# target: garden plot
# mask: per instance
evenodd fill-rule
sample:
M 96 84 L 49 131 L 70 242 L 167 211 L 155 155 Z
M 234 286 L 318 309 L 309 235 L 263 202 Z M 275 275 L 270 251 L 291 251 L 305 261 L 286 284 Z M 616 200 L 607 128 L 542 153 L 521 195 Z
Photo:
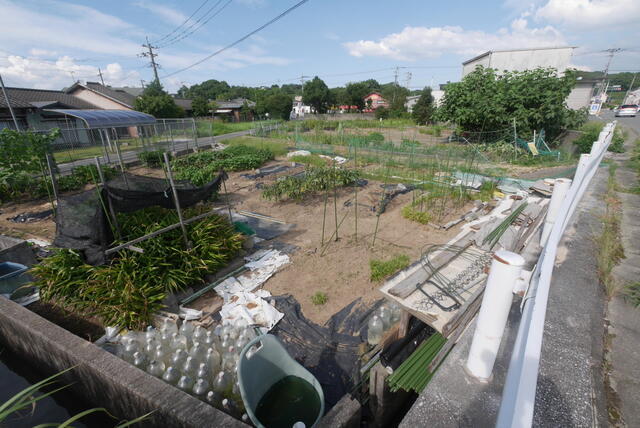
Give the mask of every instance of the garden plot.
M 376 211 L 383 195 L 383 182 L 371 181 L 358 189 L 357 209 L 358 213 L 357 236 L 355 218 L 355 190 L 353 185 L 336 189 L 335 198 L 333 190 L 328 191 L 325 217 L 325 194 L 321 192 L 298 201 L 286 199 L 276 202 L 266 200 L 262 195 L 260 188 L 273 182 L 273 178 L 249 179 L 242 173 L 231 173 L 227 185 L 230 203 L 234 210 L 242 210 L 266 215 L 296 226 L 276 240 L 299 248 L 291 256 L 291 262 L 262 286 L 273 295 L 292 294 L 301 304 L 304 314 L 313 321 L 321 324 L 356 297 L 363 297 L 367 303 L 379 298 L 377 290 L 380 284 L 371 280 L 370 260 L 389 260 L 399 255 L 407 255 L 411 259 L 419 258 L 423 245 L 445 242 L 456 234 L 456 229 L 440 230 L 414 222 L 403 217 L 402 208 L 411 202 L 414 196 L 410 193 L 398 196 L 391 201 L 380 218 L 374 246 L 373 239 L 378 219 Z M 327 296 L 325 304 L 314 304 L 311 297 L 321 292 Z M 336 216 L 339 224 L 337 241 L 335 237 Z M 462 214 L 466 207 L 462 207 L 457 214 Z M 323 217 L 324 221 L 324 247 L 323 243 Z

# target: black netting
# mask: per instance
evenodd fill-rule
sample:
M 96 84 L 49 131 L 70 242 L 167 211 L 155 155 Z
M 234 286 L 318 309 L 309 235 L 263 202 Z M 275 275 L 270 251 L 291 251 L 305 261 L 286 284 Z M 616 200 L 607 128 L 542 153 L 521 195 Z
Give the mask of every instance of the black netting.
M 56 237 L 53 244 L 58 247 L 78 250 L 82 252 L 87 263 L 94 265 L 104 264 L 107 260 L 104 251 L 112 244 L 114 239 L 108 217 L 103 208 L 107 208 L 109 203 L 115 212 L 132 212 L 152 206 L 158 206 L 171 209 L 175 208 L 169 180 L 125 174 L 107 182 L 101 193 L 102 202 L 95 189 L 71 196 L 66 196 L 59 199 L 56 215 Z M 215 179 L 201 187 L 197 187 L 187 181 L 177 181 L 176 186 L 181 207 L 185 208 L 215 196 L 219 190 L 222 180 L 228 176 L 222 170 Z

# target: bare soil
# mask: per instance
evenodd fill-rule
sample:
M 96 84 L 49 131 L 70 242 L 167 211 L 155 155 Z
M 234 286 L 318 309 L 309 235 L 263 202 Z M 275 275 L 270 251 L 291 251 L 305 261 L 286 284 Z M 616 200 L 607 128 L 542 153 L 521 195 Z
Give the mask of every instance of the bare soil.
M 234 209 L 256 212 L 295 224 L 295 229 L 276 239 L 300 247 L 292 256 L 292 262 L 266 282 L 263 287 L 275 295 L 290 293 L 300 302 L 305 316 L 319 324 L 326 322 L 333 314 L 358 297 L 370 302 L 382 297 L 377 290 L 381 284 L 370 281 L 369 261 L 373 259 L 388 259 L 399 254 L 406 254 L 413 260 L 417 259 L 426 245 L 446 242 L 458 233 L 459 226 L 446 231 L 440 230 L 405 219 L 401 214 L 401 208 L 412 201 L 411 193 L 397 196 L 387 207 L 385 212 L 380 216 L 375 244 L 373 240 L 377 219 L 373 208 L 378 205 L 382 195 L 381 182 L 370 182 L 358 190 L 358 227 L 356 240 L 355 211 L 355 188 L 340 189 L 334 204 L 333 191 L 328 194 L 325 214 L 325 195 L 318 195 L 299 202 L 293 201 L 272 202 L 264 199 L 256 185 L 261 182 L 267 184 L 273 182 L 275 176 L 253 181 L 241 176 L 246 173 L 232 173 L 227 183 L 231 203 Z M 310 297 L 317 292 L 325 292 L 329 300 L 323 305 L 313 305 Z M 337 242 L 335 239 L 336 216 L 339 225 Z M 322 245 L 323 218 L 325 223 L 324 238 L 325 246 Z M 456 215 L 463 214 L 468 207 L 463 207 Z

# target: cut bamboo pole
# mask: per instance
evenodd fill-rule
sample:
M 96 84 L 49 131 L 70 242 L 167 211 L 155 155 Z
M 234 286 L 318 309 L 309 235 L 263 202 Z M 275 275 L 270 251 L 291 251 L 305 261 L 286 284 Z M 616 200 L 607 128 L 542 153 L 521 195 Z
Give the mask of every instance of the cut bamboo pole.
M 178 193 L 174 182 L 171 168 L 169 160 L 168 153 L 165 151 L 163 155 L 166 167 L 167 173 L 172 191 L 174 200 L 175 207 L 177 211 L 180 226 L 185 244 L 186 248 L 191 248 L 191 244 L 188 237 L 180 205 Z
M 94 157 L 98 173 L 99 178 L 107 196 L 107 203 L 108 209 L 111 219 L 119 237 L 121 237 L 122 233 L 119 224 L 117 220 L 116 214 L 112 205 L 111 200 L 109 193 L 107 189 L 105 177 L 103 172 L 101 168 L 101 164 L 98 157 Z M 100 196 L 100 197 L 102 201 L 102 197 Z

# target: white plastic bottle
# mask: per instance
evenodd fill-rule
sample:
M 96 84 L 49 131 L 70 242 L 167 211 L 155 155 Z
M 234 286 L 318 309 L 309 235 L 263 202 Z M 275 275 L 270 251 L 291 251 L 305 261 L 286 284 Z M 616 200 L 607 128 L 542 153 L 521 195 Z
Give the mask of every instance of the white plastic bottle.
M 185 360 L 185 362 L 182 367 L 182 373 L 191 377 L 195 377 L 197 373 L 198 368 L 197 361 L 190 356 Z
M 156 377 L 161 378 L 164 373 L 165 366 L 163 362 L 154 360 L 151 360 L 147 368 L 147 372 L 152 375 Z
M 230 376 L 223 371 L 219 371 L 215 378 L 212 386 L 214 391 L 220 394 L 224 395 L 230 388 Z
M 169 366 L 164 373 L 162 377 L 163 380 L 168 383 L 175 386 L 178 382 L 180 378 L 180 374 L 178 370 L 174 367 L 173 366 Z
M 208 349 L 205 360 L 208 366 L 211 373 L 216 373 L 220 370 L 221 362 L 221 357 L 217 350 L 212 347 Z
M 375 316 L 371 317 L 368 323 L 368 343 L 373 346 L 377 345 L 380 341 L 382 337 L 384 328 L 383 323 L 377 315 L 373 315 Z
M 204 378 L 198 378 L 195 383 L 192 390 L 192 394 L 196 397 L 202 400 L 205 400 L 207 391 L 209 387 L 209 385 L 208 381 Z
M 138 351 L 136 351 L 133 356 L 133 362 L 132 364 L 142 370 L 146 370 L 145 369 L 147 365 L 147 360 L 144 354 Z
M 221 394 L 215 391 L 211 390 L 207 394 L 205 399 L 207 403 L 214 407 L 218 407 L 221 406 L 222 396 Z
M 193 380 L 189 376 L 183 375 L 179 380 L 177 384 L 177 387 L 182 390 L 188 393 L 192 393 L 193 384 L 194 384 Z

